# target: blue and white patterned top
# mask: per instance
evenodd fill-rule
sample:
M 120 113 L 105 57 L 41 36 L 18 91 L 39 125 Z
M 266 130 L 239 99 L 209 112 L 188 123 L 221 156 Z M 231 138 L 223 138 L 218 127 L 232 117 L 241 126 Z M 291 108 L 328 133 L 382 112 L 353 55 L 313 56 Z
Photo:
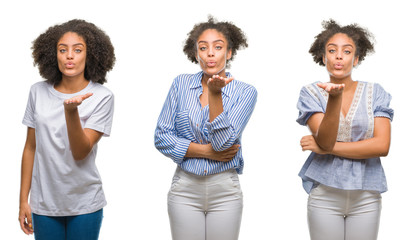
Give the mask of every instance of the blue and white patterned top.
M 252 86 L 242 82 L 234 80 L 222 89 L 223 112 L 210 123 L 209 120 L 209 106 L 202 107 L 199 98 L 203 91 L 201 81 L 204 72 L 200 72 L 196 74 L 182 74 L 175 78 L 169 92 L 158 120 L 154 138 L 155 142 L 155 146 L 161 153 L 170 158 L 180 166 L 184 171 L 199 175 L 210 175 L 222 172 L 231 169 L 236 169 L 239 174 L 242 173 L 244 162 L 242 155 L 242 145 L 237 153 L 232 160 L 225 162 L 215 161 L 210 159 L 198 158 L 188 158 L 184 157 L 187 151 L 190 142 L 201 144 L 206 144 L 210 143 L 215 151 L 222 151 L 230 147 L 235 144 L 241 144 L 241 139 L 242 133 L 252 113 L 255 106 L 257 95 L 256 89 Z M 231 73 L 226 73 L 226 77 L 231 77 Z
M 328 154 L 322 155 L 312 152 L 302 168 L 299 174 L 303 181 L 303 187 L 308 193 L 320 183 L 324 185 L 340 189 L 349 190 L 369 190 L 381 192 L 387 191 L 387 186 L 385 174 L 379 157 L 364 159 L 350 159 L 338 156 Z M 391 95 L 384 90 L 379 84 L 363 82 L 359 81 L 348 114 L 344 117 L 341 113 L 337 140 L 339 142 L 352 142 L 359 141 L 373 137 L 374 125 L 374 117 L 385 117 L 393 120 L 393 110 L 389 107 L 391 99 Z M 315 82 L 302 88 L 297 106 L 299 110 L 299 115 L 297 122 L 302 125 L 306 125 L 308 119 L 315 113 L 320 112 L 325 113 L 328 97 L 328 93 L 323 89 L 318 87 Z

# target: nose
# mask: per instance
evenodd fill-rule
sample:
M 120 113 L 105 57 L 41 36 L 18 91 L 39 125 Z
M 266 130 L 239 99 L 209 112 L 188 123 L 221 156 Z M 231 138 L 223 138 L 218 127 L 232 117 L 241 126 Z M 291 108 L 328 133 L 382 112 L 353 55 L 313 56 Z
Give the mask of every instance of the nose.
M 213 48 L 209 48 L 208 51 L 208 56 L 211 57 L 215 55 L 214 50 Z
M 341 51 L 337 51 L 336 55 L 336 59 L 341 60 L 343 59 Z
M 66 58 L 69 59 L 73 59 L 73 55 L 74 55 L 73 51 L 69 50 L 67 52 Z

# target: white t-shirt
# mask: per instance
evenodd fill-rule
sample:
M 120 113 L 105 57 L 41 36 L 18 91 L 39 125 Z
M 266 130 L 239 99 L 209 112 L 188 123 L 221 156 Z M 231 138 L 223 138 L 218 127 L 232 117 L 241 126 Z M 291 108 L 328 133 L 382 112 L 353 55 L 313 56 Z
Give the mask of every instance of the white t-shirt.
M 25 114 L 23 120 L 23 124 L 35 129 L 36 141 L 36 148 L 31 185 L 30 204 L 32 212 L 40 215 L 55 216 L 67 216 L 84 214 L 94 212 L 104 207 L 106 203 L 100 176 L 95 164 L 95 160 L 97 153 L 97 143 L 89 154 L 84 160 L 77 161 L 73 158 L 68 138 L 63 101 L 72 97 L 88 93 L 94 94 L 77 107 L 83 128 L 87 128 L 102 132 L 104 136 L 110 136 L 114 107 L 114 94 L 101 84 L 90 81 L 87 87 L 77 93 L 71 94 L 64 94 L 54 89 L 53 85 L 43 82 L 36 83 L 31 88 Z

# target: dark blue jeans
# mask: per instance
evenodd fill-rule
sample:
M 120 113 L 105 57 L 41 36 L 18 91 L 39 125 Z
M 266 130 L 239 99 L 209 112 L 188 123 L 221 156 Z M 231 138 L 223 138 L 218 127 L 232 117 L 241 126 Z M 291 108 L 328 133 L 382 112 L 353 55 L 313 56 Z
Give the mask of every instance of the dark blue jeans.
M 95 212 L 87 214 L 71 216 L 66 216 L 58 217 L 38 215 L 33 213 L 33 221 L 34 235 L 36 240 L 96 240 L 98 239 L 102 221 L 103 217 L 103 209 L 102 209 Z

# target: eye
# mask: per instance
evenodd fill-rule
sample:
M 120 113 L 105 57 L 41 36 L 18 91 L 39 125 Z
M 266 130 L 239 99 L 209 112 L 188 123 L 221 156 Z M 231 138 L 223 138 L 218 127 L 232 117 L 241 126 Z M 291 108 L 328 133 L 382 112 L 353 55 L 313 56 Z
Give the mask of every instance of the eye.
M 335 49 L 331 49 L 327 51 L 330 53 L 334 53 L 335 51 Z
M 82 52 L 82 50 L 80 49 L 75 49 L 75 52 L 78 53 Z
M 204 47 L 201 47 L 199 49 L 202 51 L 204 51 L 208 48 Z
M 347 54 L 351 54 L 351 51 L 347 50 L 345 50 L 344 53 Z
M 66 49 L 59 49 L 60 54 L 61 53 L 65 53 L 66 51 Z
M 222 46 L 217 46 L 215 47 L 217 50 L 221 50 L 222 48 Z

